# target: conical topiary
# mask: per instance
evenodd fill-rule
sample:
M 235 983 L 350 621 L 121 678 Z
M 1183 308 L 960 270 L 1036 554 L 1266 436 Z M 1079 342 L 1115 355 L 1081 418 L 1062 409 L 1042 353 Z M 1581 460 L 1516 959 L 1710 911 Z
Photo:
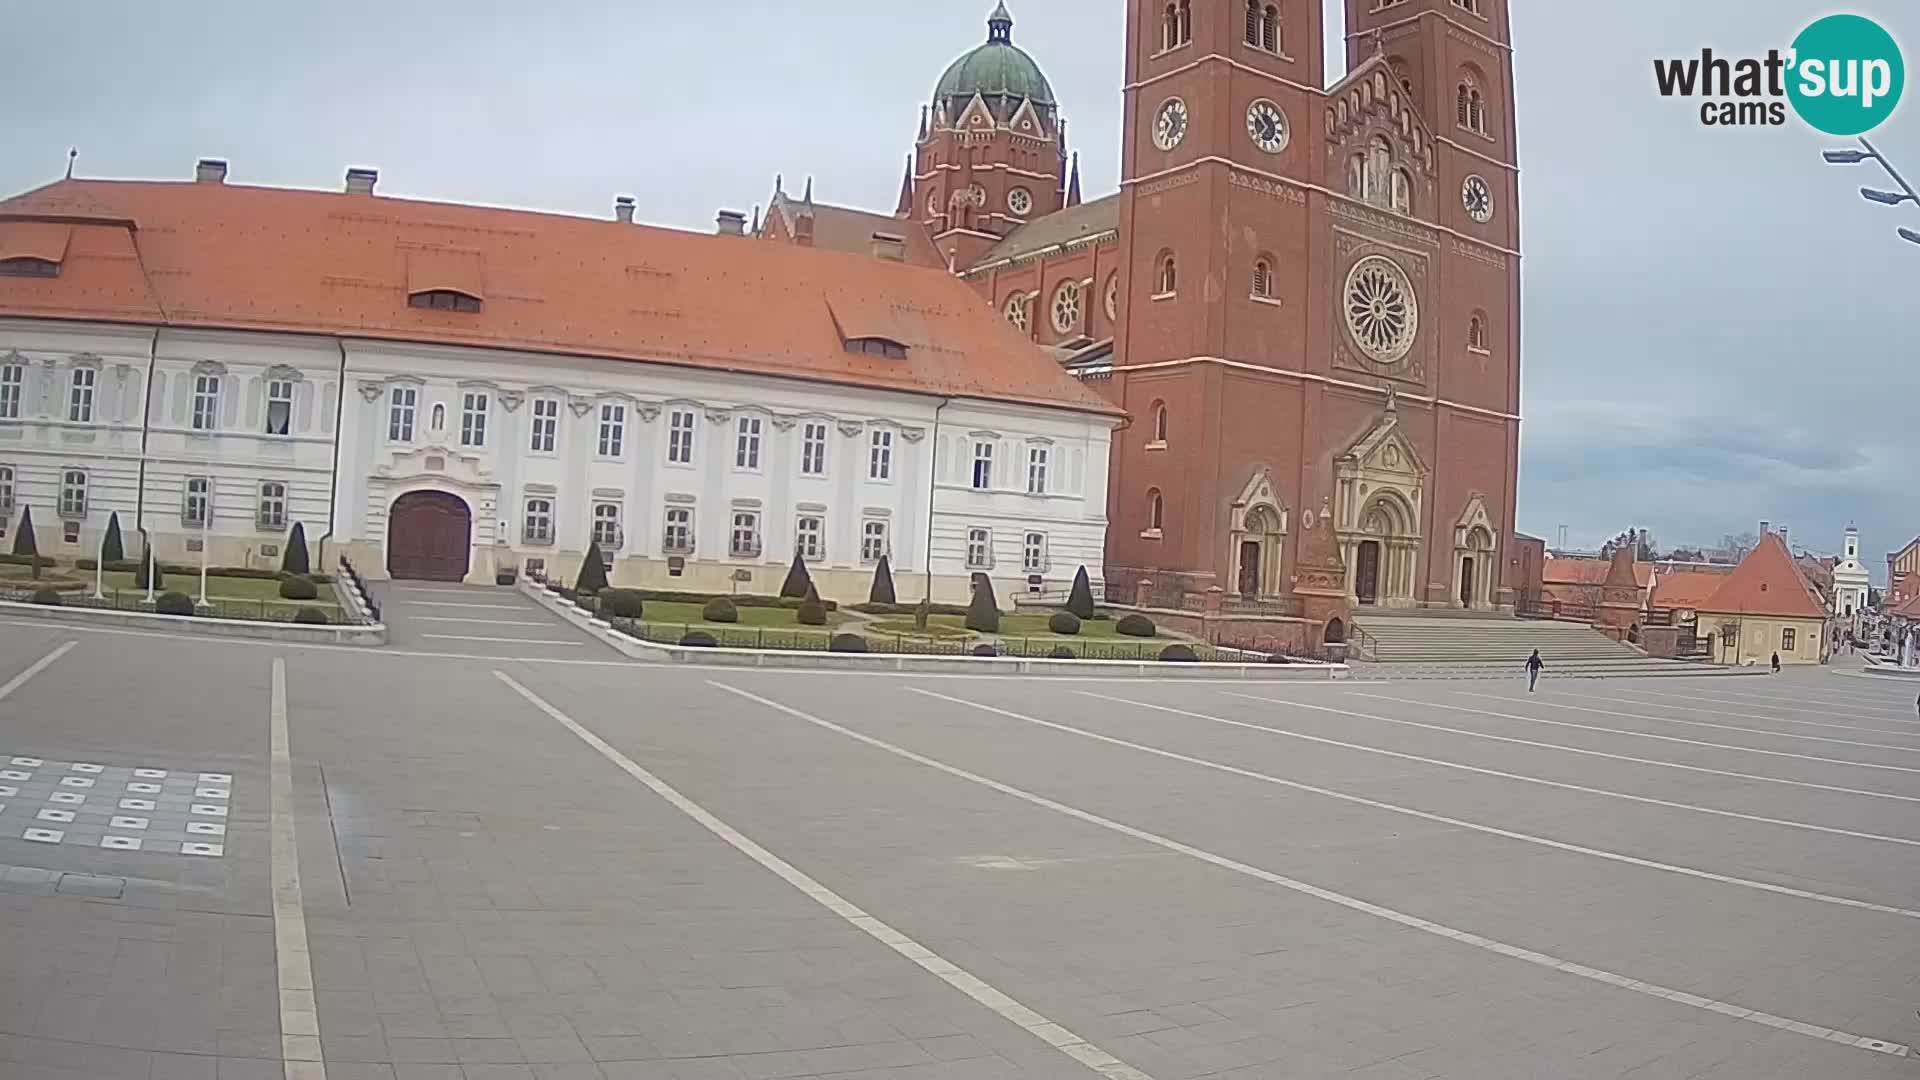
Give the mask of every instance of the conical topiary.
M 1077 571 L 1065 609 L 1082 620 L 1091 619 L 1095 613 L 1094 602 L 1091 590 L 1089 576 L 1086 568 L 1083 564 Z
M 964 624 L 968 629 L 984 633 L 998 633 L 1000 614 L 990 578 L 983 574 L 976 574 L 974 578 L 974 590 Z
M 795 619 L 798 624 L 810 626 L 824 626 L 827 622 L 827 612 L 814 587 L 809 583 L 805 596 L 796 612 Z
M 32 578 L 37 580 L 40 576 L 40 570 L 35 535 L 31 515 L 31 506 L 23 509 L 20 525 L 15 538 L 12 553 L 17 556 L 27 556 L 30 564 Z
M 596 594 L 608 586 L 606 565 L 596 542 L 591 544 L 576 581 L 575 592 L 585 595 Z
M 103 563 L 116 563 L 126 561 L 122 534 L 117 512 L 111 513 L 99 557 Z
M 290 575 L 306 575 L 310 573 L 310 562 L 303 524 L 297 521 L 293 526 L 286 545 L 283 558 L 282 573 Z
M 800 554 L 796 552 L 792 565 L 780 591 L 780 596 L 784 598 L 805 598 L 813 585 L 810 575 Z
M 138 588 L 160 590 L 163 586 L 163 574 L 157 558 L 153 556 L 150 542 L 143 548 L 143 554 L 135 573 L 134 585 Z M 151 567 L 151 586 L 148 579 L 149 567 Z
M 883 604 L 892 605 L 897 603 L 896 594 L 888 556 L 882 555 L 875 568 L 874 577 L 870 591 L 869 602 L 875 604 Z

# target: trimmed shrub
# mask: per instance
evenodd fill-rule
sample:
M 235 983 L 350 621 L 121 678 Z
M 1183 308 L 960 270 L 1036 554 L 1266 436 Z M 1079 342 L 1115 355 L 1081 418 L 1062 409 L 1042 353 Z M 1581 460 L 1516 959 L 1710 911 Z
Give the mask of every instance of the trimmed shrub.
M 1081 618 L 1071 611 L 1060 611 L 1051 616 L 1048 622 L 1048 627 L 1051 632 L 1062 635 L 1077 635 L 1081 629 Z
M 849 610 L 876 615 L 892 615 L 913 616 L 926 601 L 918 603 L 912 604 L 880 604 L 871 602 L 848 605 Z M 926 604 L 929 614 L 966 615 L 967 607 L 960 605 L 936 604 Z
M 928 599 L 923 598 L 921 602 L 913 608 L 913 618 L 916 629 L 923 631 L 927 629 L 933 606 Z
M 608 588 L 606 564 L 597 543 L 591 543 L 574 586 L 576 592 L 584 594 L 593 594 Z
M 45 606 L 61 606 L 63 601 L 59 592 L 51 588 L 42 588 L 33 593 L 31 600 L 33 604 Z
M 643 617 L 644 607 L 644 600 L 637 591 L 625 589 L 609 589 L 599 595 L 600 611 L 609 618 L 614 617 L 630 619 L 639 619 Z
M 566 601 L 571 602 L 575 601 L 578 595 L 574 589 L 562 586 L 553 590 L 556 594 Z
M 874 578 L 870 590 L 869 603 L 877 605 L 895 605 L 896 595 L 889 557 L 883 554 L 875 567 Z
M 57 561 L 52 558 L 46 556 L 30 555 L 0 554 L 0 564 L 28 566 L 53 567 Z M 84 569 L 92 569 L 90 565 Z
M 312 581 L 303 576 L 291 576 L 284 579 L 279 586 L 278 593 L 281 598 L 292 600 L 312 600 L 318 598 L 318 589 Z
M 827 622 L 827 612 L 813 586 L 809 582 L 805 597 L 796 612 L 796 622 L 801 625 L 816 626 L 824 626 Z
M 164 585 L 165 569 L 156 560 L 149 565 L 150 543 L 143 551 L 142 557 L 136 566 L 134 573 L 134 585 L 141 589 L 152 588 L 159 591 Z M 151 572 L 151 581 L 149 584 L 149 572 Z
M 680 639 L 679 645 L 683 647 L 713 648 L 718 646 L 718 642 L 713 635 L 704 631 L 695 630 L 687 633 Z
M 994 657 L 999 655 L 996 647 L 992 644 L 984 643 L 975 647 L 972 651 L 972 655 L 978 657 Z
M 1122 635 L 1134 637 L 1147 638 L 1154 637 L 1158 631 L 1150 618 L 1136 612 L 1127 614 L 1116 622 L 1115 631 Z
M 293 624 L 306 625 L 330 625 L 330 620 L 326 614 L 318 608 L 310 607 L 302 607 L 296 613 L 292 620 Z
M 185 594 L 177 592 L 166 592 L 157 597 L 155 604 L 155 612 L 163 615 L 184 616 L 193 616 L 196 612 L 194 601 Z
M 974 578 L 974 591 L 964 624 L 968 629 L 984 633 L 998 633 L 1000 615 L 990 578 L 983 574 L 976 574 Z
M 1200 658 L 1190 646 L 1177 643 L 1166 646 L 1158 655 L 1159 661 L 1176 662 L 1197 662 Z
M 1072 585 L 1066 608 L 1070 612 L 1082 620 L 1092 618 L 1095 610 L 1088 572 L 1084 565 L 1078 569 Z
M 868 653 L 870 649 L 865 638 L 858 634 L 844 633 L 833 636 L 829 651 L 839 653 Z
M 728 597 L 716 597 L 706 603 L 702 610 L 702 618 L 709 623 L 737 623 L 739 619 L 738 609 Z
M 122 534 L 116 510 L 110 516 L 100 555 L 106 562 L 120 562 L 125 560 L 125 554 Z
M 618 590 L 632 593 L 646 602 L 679 603 L 703 605 L 719 594 L 636 588 Z M 746 594 L 723 594 L 738 608 L 778 608 L 797 609 L 805 600 L 773 596 Z M 840 605 L 830 600 L 821 600 L 822 605 L 829 611 L 837 611 Z M 550 580 L 549 589 L 554 586 Z
M 285 547 L 281 569 L 284 574 L 304 576 L 310 572 L 310 564 L 303 523 L 297 522 L 293 526 Z
M 796 552 L 788 574 L 780 590 L 780 596 L 786 598 L 805 598 L 814 587 L 802 557 Z
M 31 569 L 31 577 L 37 581 L 40 577 L 41 563 L 38 558 L 36 537 L 31 518 L 31 507 L 27 506 L 23 510 L 13 547 L 13 555 L 24 557 Z
M 1265 662 L 1269 664 L 1288 664 L 1292 663 L 1292 659 L 1282 653 L 1276 652 L 1269 654 L 1266 658 Z
M 1070 647 L 1063 645 L 1058 645 L 1052 649 L 1049 655 L 1050 659 L 1065 659 L 1070 660 L 1078 658 L 1076 653 Z

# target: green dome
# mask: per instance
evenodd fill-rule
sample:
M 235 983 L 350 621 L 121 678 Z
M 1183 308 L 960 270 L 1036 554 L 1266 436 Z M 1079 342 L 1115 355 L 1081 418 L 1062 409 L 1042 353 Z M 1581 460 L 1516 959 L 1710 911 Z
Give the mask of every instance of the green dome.
M 989 19 L 988 41 L 953 62 L 940 79 L 935 92 L 935 100 L 971 99 L 976 94 L 989 98 L 1028 99 L 1039 105 L 1054 105 L 1055 101 L 1050 84 L 1032 57 L 1011 43 L 1012 20 L 1003 2 Z

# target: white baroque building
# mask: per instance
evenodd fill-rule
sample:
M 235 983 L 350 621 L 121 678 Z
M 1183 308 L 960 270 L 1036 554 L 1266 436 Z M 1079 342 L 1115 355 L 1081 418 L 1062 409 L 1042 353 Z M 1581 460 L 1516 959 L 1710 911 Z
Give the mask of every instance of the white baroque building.
M 130 557 L 145 530 L 163 559 L 221 564 L 275 566 L 289 529 L 302 522 L 317 563 L 345 551 L 364 575 L 490 582 L 506 566 L 573 574 L 592 540 L 610 557 L 615 583 L 695 591 L 773 592 L 797 551 L 826 597 L 865 600 L 877 560 L 888 555 L 900 597 L 965 601 L 972 574 L 988 573 L 999 594 L 1065 588 L 1081 565 L 1101 579 L 1110 434 L 1123 416 L 1008 328 L 953 276 L 889 259 L 755 242 L 726 214 L 717 236 L 637 226 L 624 199 L 612 222 L 375 197 L 372 175 L 355 171 L 342 193 L 229 186 L 222 162 L 202 162 L 195 183 L 63 181 L 0 202 L 0 524 L 11 534 L 30 505 L 42 554 L 92 555 L 111 512 L 119 512 Z
M 1862 617 L 1868 611 L 1871 588 L 1871 575 L 1859 558 L 1860 541 L 1857 527 L 1849 526 L 1845 533 L 1843 555 L 1833 569 L 1833 614 L 1848 630 L 1857 634 L 1862 630 Z

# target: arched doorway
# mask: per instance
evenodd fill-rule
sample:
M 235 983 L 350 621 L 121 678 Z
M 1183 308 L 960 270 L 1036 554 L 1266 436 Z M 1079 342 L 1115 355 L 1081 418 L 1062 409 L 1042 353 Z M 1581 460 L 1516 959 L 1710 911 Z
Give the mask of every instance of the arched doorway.
M 1456 598 L 1461 608 L 1480 609 L 1492 607 L 1493 566 L 1493 537 L 1487 529 L 1477 525 L 1468 530 L 1464 543 L 1457 553 Z
M 1412 601 L 1418 542 L 1413 511 L 1395 491 L 1380 491 L 1372 497 L 1359 517 L 1358 535 L 1353 540 L 1350 584 L 1353 602 L 1364 606 L 1405 607 Z
M 1379 600 L 1381 557 L 1380 541 L 1368 539 L 1360 542 L 1357 548 L 1357 559 L 1354 573 L 1356 602 L 1364 606 L 1375 606 Z
M 403 495 L 394 502 L 388 516 L 387 545 L 388 571 L 392 578 L 460 582 L 467 576 L 471 551 L 471 512 L 466 503 L 458 497 L 444 491 L 417 491 Z

